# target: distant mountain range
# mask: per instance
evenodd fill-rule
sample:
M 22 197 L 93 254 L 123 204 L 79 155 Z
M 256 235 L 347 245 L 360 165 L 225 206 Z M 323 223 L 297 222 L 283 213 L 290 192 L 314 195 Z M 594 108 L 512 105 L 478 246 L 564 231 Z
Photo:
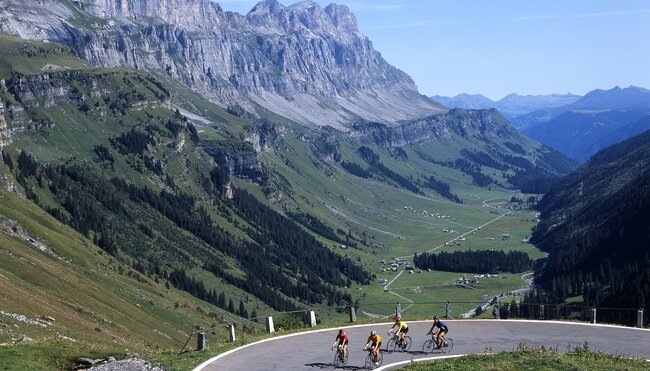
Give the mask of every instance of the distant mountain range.
M 573 103 L 580 98 L 580 96 L 571 94 L 527 95 L 511 94 L 497 101 L 494 101 L 480 94 L 467 94 L 463 93 L 452 97 L 447 97 L 438 95 L 430 97 L 435 101 L 451 108 L 482 109 L 486 109 L 495 108 L 508 118 L 512 118 L 539 110 L 558 107 Z
M 622 88 L 617 86 L 609 90 L 596 89 L 582 97 L 570 94 L 532 95 L 526 96 L 511 94 L 498 101 L 493 101 L 482 95 L 460 94 L 454 97 L 433 96 L 432 99 L 450 108 L 459 108 L 476 109 L 495 108 L 508 118 L 513 126 L 527 136 L 551 147 L 574 159 L 583 162 L 599 150 L 650 129 L 650 90 L 633 86 Z
M 528 136 L 558 150 L 568 156 L 580 161 L 585 161 L 599 150 L 610 145 L 642 132 L 650 128 L 650 119 L 646 116 L 650 115 L 650 90 L 638 87 L 631 86 L 627 88 L 616 87 L 609 90 L 595 90 L 572 103 L 564 106 L 540 110 L 510 119 L 514 126 Z

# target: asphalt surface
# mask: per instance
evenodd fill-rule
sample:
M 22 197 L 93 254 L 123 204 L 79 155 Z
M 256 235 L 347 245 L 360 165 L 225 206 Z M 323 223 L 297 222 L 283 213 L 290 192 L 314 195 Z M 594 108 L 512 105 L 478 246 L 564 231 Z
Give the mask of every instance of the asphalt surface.
M 608 326 L 540 321 L 480 320 L 445 320 L 450 330 L 448 336 L 454 340 L 454 347 L 449 355 L 506 351 L 515 350 L 520 344 L 553 347 L 564 353 L 569 347 L 582 346 L 586 340 L 591 350 L 650 359 L 650 330 Z M 336 329 L 296 334 L 298 335 L 277 338 L 243 347 L 225 354 L 205 365 L 201 370 L 334 370 L 333 363 L 335 352 L 329 350 L 337 333 Z M 340 369 L 353 370 L 363 369 L 367 353 L 362 351 L 366 339 L 373 328 L 383 337 L 383 349 L 389 338 L 386 334 L 392 324 L 361 325 L 346 329 L 350 339 L 348 364 Z M 419 358 L 446 355 L 440 353 L 426 354 L 422 353 L 422 346 L 428 338 L 425 334 L 430 328 L 431 322 L 409 322 L 409 335 L 413 341 L 411 349 L 407 352 L 384 353 L 383 365 Z

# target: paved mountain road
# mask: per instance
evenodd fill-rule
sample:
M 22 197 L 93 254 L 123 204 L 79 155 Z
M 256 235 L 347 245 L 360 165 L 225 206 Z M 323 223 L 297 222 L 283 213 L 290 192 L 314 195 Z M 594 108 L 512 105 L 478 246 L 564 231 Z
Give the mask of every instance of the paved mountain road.
M 552 346 L 563 352 L 570 346 L 580 346 L 588 340 L 590 349 L 650 359 L 650 330 L 610 326 L 548 321 L 486 320 L 449 320 L 450 336 L 454 341 L 454 347 L 450 355 L 514 350 L 519 344 Z M 309 370 L 334 369 L 332 362 L 335 354 L 329 349 L 337 333 L 337 329 L 327 329 L 274 338 L 251 344 L 223 354 L 199 366 L 194 370 Z M 375 328 L 384 340 L 383 349 L 388 339 L 387 332 L 392 324 L 387 323 L 349 327 L 347 331 L 350 338 L 349 350 L 350 354 L 348 364 L 341 369 L 354 370 L 363 368 L 366 354 L 361 350 L 370 331 Z M 441 355 L 437 353 L 426 355 L 421 352 L 431 322 L 409 322 L 409 331 L 413 344 L 409 352 L 385 353 L 383 365 L 413 359 Z

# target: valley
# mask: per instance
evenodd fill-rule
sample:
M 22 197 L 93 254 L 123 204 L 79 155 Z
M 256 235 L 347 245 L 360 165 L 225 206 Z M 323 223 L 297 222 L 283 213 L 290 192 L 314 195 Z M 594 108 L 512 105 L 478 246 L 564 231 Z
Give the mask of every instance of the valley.
M 275 0 L 262 0 L 245 15 L 226 10 L 210 0 L 28 1 L 0 1 L 0 359 L 7 359 L 8 369 L 77 369 L 80 356 L 115 357 L 136 353 L 170 367 L 186 369 L 207 355 L 180 351 L 197 332 L 207 334 L 214 353 L 268 337 L 264 319 L 273 316 L 279 334 L 303 330 L 308 312 L 314 310 L 318 327 L 347 325 L 352 306 L 361 324 L 375 324 L 394 316 L 398 302 L 406 322 L 445 316 L 450 304 L 452 318 L 507 318 L 588 320 L 591 307 L 646 308 L 648 286 L 647 215 L 648 131 L 648 90 L 634 87 L 576 95 L 509 95 L 497 102 L 480 95 L 424 96 L 408 74 L 388 63 L 360 30 L 355 16 L 348 6 L 305 1 L 286 6 Z M 598 318 L 630 325 L 632 317 L 609 313 Z M 239 340 L 231 342 L 231 325 Z

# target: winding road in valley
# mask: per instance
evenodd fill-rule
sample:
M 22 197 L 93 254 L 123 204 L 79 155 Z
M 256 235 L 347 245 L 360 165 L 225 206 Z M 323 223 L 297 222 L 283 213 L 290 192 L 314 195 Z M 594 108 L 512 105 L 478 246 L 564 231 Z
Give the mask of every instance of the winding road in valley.
M 553 321 L 497 320 L 450 320 L 446 322 L 450 329 L 449 337 L 453 338 L 454 346 L 450 355 L 471 354 L 515 350 L 519 345 L 555 347 L 561 353 L 572 347 L 582 346 L 587 340 L 590 350 L 650 359 L 650 330 L 615 326 Z M 197 367 L 194 371 L 207 370 L 334 370 L 333 362 L 334 352 L 330 351 L 330 347 L 337 333 L 337 329 L 325 329 L 276 337 L 247 345 L 222 354 Z M 426 354 L 422 353 L 422 345 L 428 339 L 425 335 L 431 326 L 430 321 L 409 322 L 409 334 L 414 342 L 409 352 L 385 353 L 382 370 L 398 368 L 403 365 L 390 366 L 391 364 L 425 358 L 444 356 L 440 353 Z M 348 364 L 341 369 L 352 370 L 363 369 L 366 355 L 362 348 L 369 332 L 375 328 L 384 339 L 384 345 L 389 338 L 385 335 L 392 323 L 351 326 L 346 329 L 350 339 Z

